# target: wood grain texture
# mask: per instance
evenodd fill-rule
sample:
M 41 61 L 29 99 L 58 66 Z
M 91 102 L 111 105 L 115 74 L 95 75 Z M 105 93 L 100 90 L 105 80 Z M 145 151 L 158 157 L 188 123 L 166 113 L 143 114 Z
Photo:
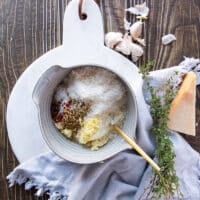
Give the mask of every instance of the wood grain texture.
M 6 105 L 11 91 L 17 79 L 29 64 L 44 53 L 62 43 L 62 24 L 65 7 L 69 1 L 63 0 L 0 0 L 0 200 L 24 200 L 47 199 L 47 197 L 36 198 L 34 194 L 34 190 L 25 192 L 23 187 L 15 186 L 9 189 L 5 177 L 18 163 L 11 149 L 7 134 L 5 120 Z M 144 35 L 147 43 L 144 56 L 139 63 L 151 60 L 155 60 L 155 69 L 163 68 L 175 65 L 183 59 L 183 56 L 189 56 L 200 57 L 200 0 L 169 0 L 165 1 L 153 0 L 147 0 L 147 3 L 151 10 L 149 19 L 144 30 Z M 100 5 L 103 15 L 105 32 L 112 31 L 119 31 L 123 32 L 123 20 L 124 16 L 133 22 L 136 17 L 124 12 L 124 8 L 143 2 L 143 0 L 101 0 Z M 185 137 L 194 148 L 200 152 L 200 86 L 197 90 L 197 137 Z M 165 47 L 161 43 L 161 37 L 168 33 L 172 33 L 176 35 L 177 41 L 171 45 Z

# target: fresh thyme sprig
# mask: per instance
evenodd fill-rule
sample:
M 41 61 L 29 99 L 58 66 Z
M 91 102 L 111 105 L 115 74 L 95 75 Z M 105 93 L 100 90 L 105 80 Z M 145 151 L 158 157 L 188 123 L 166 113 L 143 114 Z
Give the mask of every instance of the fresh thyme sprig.
M 147 90 L 151 93 L 150 104 L 150 111 L 153 121 L 152 132 L 155 136 L 156 147 L 155 154 L 158 161 L 158 165 L 162 168 L 160 172 L 154 170 L 152 179 L 150 185 L 147 189 L 148 193 L 146 194 L 145 199 L 161 199 L 161 198 L 169 200 L 169 199 L 173 199 L 174 194 L 177 193 L 177 196 L 181 196 L 181 193 L 179 191 L 179 183 L 178 179 L 174 165 L 175 154 L 173 150 L 173 144 L 169 138 L 170 132 L 167 127 L 168 115 L 169 115 L 170 107 L 172 101 L 175 95 L 175 91 L 171 88 L 171 84 L 172 78 L 170 78 L 166 83 L 164 94 L 162 97 L 158 95 L 159 93 L 159 88 L 156 89 L 151 86 L 149 82 L 147 82 Z M 153 62 L 151 62 L 143 66 L 142 70 L 140 70 L 143 74 L 143 78 L 147 80 L 147 76 L 151 67 Z M 146 70 L 145 68 L 146 65 Z
M 154 178 L 154 185 L 152 185 L 152 191 L 156 197 L 160 198 L 163 196 L 167 199 L 173 199 L 174 194 L 178 191 L 179 185 L 178 178 L 174 166 L 174 159 L 176 155 L 173 150 L 173 144 L 169 138 L 170 132 L 167 127 L 168 116 L 170 108 L 171 103 L 174 97 L 174 92 L 170 86 L 170 80 L 166 85 L 165 93 L 163 97 L 163 104 L 161 99 L 158 95 L 156 90 L 149 85 L 150 94 L 151 92 L 150 106 L 150 110 L 153 121 L 152 131 L 155 136 L 156 142 L 156 146 L 155 155 L 158 160 L 158 164 L 161 168 L 160 174 L 154 171 L 155 180 Z
M 154 62 L 153 61 L 149 61 L 149 62 L 144 64 L 140 66 L 139 71 L 142 75 L 142 78 L 145 79 L 146 79 L 146 78 L 149 74 L 149 73 L 152 68 L 154 64 Z

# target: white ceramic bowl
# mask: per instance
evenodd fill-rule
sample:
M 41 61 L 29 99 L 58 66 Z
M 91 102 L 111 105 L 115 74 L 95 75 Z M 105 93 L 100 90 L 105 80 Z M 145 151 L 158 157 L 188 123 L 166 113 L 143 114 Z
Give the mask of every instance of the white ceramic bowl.
M 88 66 L 86 65 L 82 66 L 74 66 L 69 68 L 65 68 L 58 66 L 53 66 L 49 69 L 41 76 L 36 85 L 33 92 L 33 99 L 38 109 L 38 116 L 39 118 L 41 131 L 44 139 L 52 151 L 64 159 L 77 163 L 86 164 L 102 161 L 124 150 L 129 148 L 126 142 L 119 136 L 115 137 L 104 146 L 97 151 L 93 151 L 81 145 L 67 139 L 63 136 L 55 126 L 51 116 L 51 111 L 50 111 L 53 95 L 57 86 L 66 76 L 73 68 Z M 114 73 L 123 81 L 127 88 L 128 94 L 128 101 L 126 118 L 123 126 L 123 130 L 132 138 L 135 136 L 137 117 L 137 109 L 135 96 L 133 91 L 129 85 L 126 81 L 126 77 L 116 73 L 117 72 L 111 71 Z

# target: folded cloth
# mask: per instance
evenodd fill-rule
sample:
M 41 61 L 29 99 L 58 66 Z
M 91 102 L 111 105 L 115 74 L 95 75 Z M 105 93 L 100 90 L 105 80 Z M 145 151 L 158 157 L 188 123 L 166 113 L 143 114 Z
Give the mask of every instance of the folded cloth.
M 138 200 L 143 196 L 145 188 L 147 188 L 152 175 L 152 169 L 141 156 L 140 156 L 133 150 L 128 150 L 118 154 L 107 160 L 102 162 L 88 165 L 82 165 L 73 163 L 63 160 L 52 152 L 46 153 L 33 158 L 21 164 L 12 171 L 7 177 L 11 186 L 16 183 L 21 185 L 21 184 L 25 183 L 25 189 L 27 190 L 33 187 L 37 190 L 36 195 L 40 196 L 47 192 L 50 200 L 84 200 L 82 199 L 91 200 L 127 200 L 131 199 Z M 200 154 L 194 151 L 191 147 L 179 134 L 172 132 L 171 139 L 174 145 L 174 150 L 176 154 L 175 163 L 176 171 L 179 178 L 181 192 L 183 193 L 184 199 L 193 200 L 200 200 Z M 166 80 L 176 71 L 180 72 L 177 76 L 174 85 L 180 83 L 182 75 L 192 70 L 197 73 L 197 83 L 200 83 L 199 78 L 200 60 L 192 58 L 185 58 L 185 60 L 178 66 L 152 72 L 149 74 L 148 79 L 153 86 L 161 85 Z M 153 136 L 150 131 L 152 123 L 152 120 L 148 109 L 142 109 L 150 107 L 145 103 L 143 103 L 138 107 L 139 111 L 138 124 L 136 138 L 137 142 L 149 155 L 153 157 L 153 153 L 155 146 Z M 144 95 L 148 103 L 148 95 L 144 86 Z M 174 200 L 179 197 L 174 196 Z

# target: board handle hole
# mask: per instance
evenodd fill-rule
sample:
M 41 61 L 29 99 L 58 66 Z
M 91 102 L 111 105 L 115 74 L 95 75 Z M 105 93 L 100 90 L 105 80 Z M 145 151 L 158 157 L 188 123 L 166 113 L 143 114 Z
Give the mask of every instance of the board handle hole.
M 87 18 L 87 14 L 83 12 L 82 11 L 83 0 L 79 0 L 78 8 L 79 16 L 81 20 L 86 20 Z M 95 1 L 99 6 L 100 4 L 100 0 L 95 0 Z
M 83 0 L 79 0 L 78 10 L 80 19 L 82 20 L 86 20 L 87 18 L 87 14 L 82 12 L 82 8 Z

